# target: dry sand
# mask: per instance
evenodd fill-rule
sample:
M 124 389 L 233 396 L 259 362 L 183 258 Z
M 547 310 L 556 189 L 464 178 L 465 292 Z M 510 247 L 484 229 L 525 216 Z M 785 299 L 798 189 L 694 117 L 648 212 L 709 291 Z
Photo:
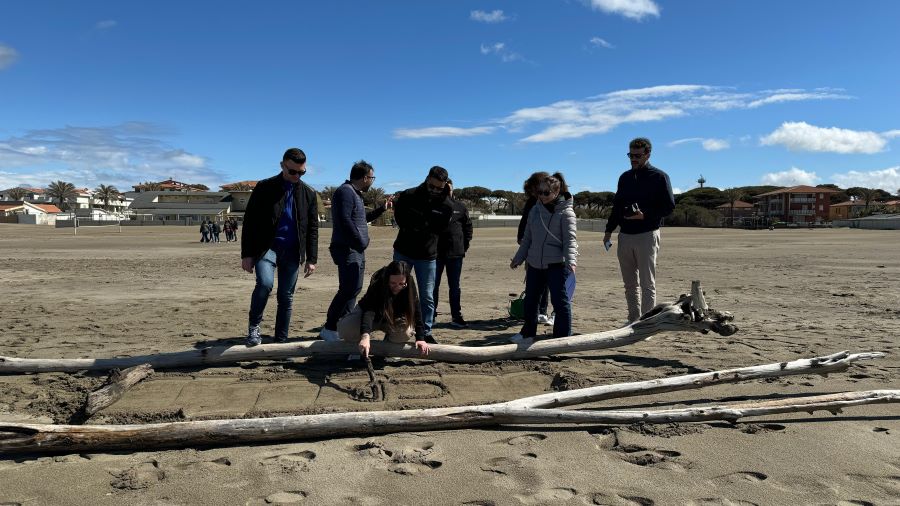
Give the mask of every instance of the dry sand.
M 895 404 L 853 408 L 841 414 L 786 415 L 731 425 L 721 423 L 617 427 L 504 427 L 496 429 L 428 432 L 264 445 L 105 454 L 0 457 L 0 504 L 569 504 L 900 504 L 900 410 Z M 313 359 L 193 370 L 159 371 L 91 421 L 109 423 L 457 405 L 509 399 L 552 390 L 561 383 L 578 386 L 637 380 L 828 354 L 841 350 L 889 352 L 885 359 L 861 364 L 833 377 L 802 376 L 610 402 L 629 407 L 679 405 L 868 389 L 900 388 L 900 360 L 897 335 L 900 319 L 900 233 L 887 231 L 829 230 L 732 231 L 703 229 L 664 229 L 658 276 L 659 300 L 672 300 L 700 278 L 713 308 L 734 312 L 741 331 L 732 337 L 671 332 L 627 347 L 540 360 L 467 365 L 393 359 L 379 372 L 389 383 L 385 403 L 355 401 L 352 389 L 366 382 L 365 370 L 337 360 Z M 19 357 L 90 357 L 132 355 L 242 342 L 253 276 L 240 271 L 237 244 L 202 245 L 192 226 L 84 230 L 77 235 L 44 227 L 0 225 L 1 355 Z M 463 271 L 464 314 L 473 324 L 467 331 L 450 329 L 445 282 L 435 334 L 441 343 L 474 345 L 497 342 L 518 330 L 518 324 L 505 319 L 508 293 L 522 290 L 522 271 L 507 268 L 514 249 L 514 229 L 478 229 Z M 0 420 L 66 421 L 103 377 L 97 374 L 0 376 Z M 618 328 L 626 315 L 615 254 L 603 252 L 599 234 L 582 232 L 574 331 L 584 333 Z M 298 283 L 291 338 L 313 339 L 336 287 L 336 271 L 327 253 L 329 230 L 324 230 L 318 272 Z M 394 230 L 378 228 L 368 253 L 368 273 L 389 260 Z M 268 306 L 263 334 L 272 335 L 275 299 Z

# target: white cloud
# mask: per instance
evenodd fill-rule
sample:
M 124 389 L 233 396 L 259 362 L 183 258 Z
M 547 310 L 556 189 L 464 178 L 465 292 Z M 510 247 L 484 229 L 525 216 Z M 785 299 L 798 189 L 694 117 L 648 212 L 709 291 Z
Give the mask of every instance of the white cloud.
M 810 125 L 804 122 L 786 122 L 770 134 L 759 139 L 762 145 L 782 145 L 793 151 L 831 152 L 844 154 L 857 153 L 871 154 L 883 151 L 887 143 L 884 137 L 875 132 L 869 131 L 857 131 L 833 127 L 825 128 Z
M 613 49 L 616 47 L 604 39 L 599 37 L 592 37 L 589 42 L 595 47 L 600 47 L 609 49 Z
M 0 178 L 0 187 L 23 185 L 42 187 L 57 179 L 72 182 L 75 186 L 92 188 L 99 184 L 112 184 L 123 190 L 130 190 L 130 186 L 141 181 L 158 181 L 172 177 L 181 181 L 205 184 L 213 189 L 225 180 L 225 174 L 210 167 L 208 159 L 168 144 L 164 139 L 173 133 L 155 124 L 133 122 L 107 127 L 79 127 L 69 126 L 55 129 L 31 130 L 20 136 L 0 138 L 0 165 L 8 170 Z
M 481 53 L 485 55 L 493 54 L 500 58 L 503 62 L 526 61 L 524 57 L 506 47 L 505 43 L 500 42 L 489 45 L 481 44 L 480 49 Z
M 480 22 L 492 24 L 496 23 L 500 23 L 509 19 L 504 13 L 503 10 L 494 10 L 490 12 L 479 10 L 474 10 L 470 12 L 470 19 Z
M 754 101 L 748 104 L 748 108 L 756 108 L 764 105 L 794 101 L 804 101 L 814 99 L 850 99 L 854 97 L 845 94 L 826 92 L 828 91 L 804 92 L 800 90 L 775 90 L 772 95 Z
M 639 21 L 648 16 L 660 17 L 660 11 L 659 6 L 652 0 L 590 0 L 590 4 L 593 9 L 602 11 L 609 14 L 616 14 L 631 19 Z
M 19 55 L 17 51 L 12 47 L 0 44 L 0 71 L 10 66 L 17 61 Z
M 871 188 L 879 188 L 893 194 L 900 189 L 900 166 L 896 166 L 885 169 L 869 171 L 865 172 L 852 170 L 842 174 L 836 174 L 832 175 L 832 181 L 844 188 L 856 186 Z
M 474 136 L 492 133 L 497 128 L 493 127 L 476 127 L 470 128 L 448 127 L 445 126 L 441 127 L 432 127 L 417 129 L 396 129 L 394 132 L 394 137 L 400 139 L 406 138 L 410 139 L 444 137 L 465 137 Z
M 117 21 L 113 20 L 103 20 L 95 23 L 95 29 L 102 30 L 110 29 L 118 25 Z
M 808 172 L 793 166 L 790 170 L 779 172 L 767 173 L 762 176 L 762 184 L 767 185 L 783 186 L 814 185 L 818 183 L 820 179 L 815 172 Z
M 673 187 L 672 190 L 674 195 L 680 194 L 685 192 L 680 188 L 678 187 Z
M 729 141 L 722 139 L 709 138 L 702 141 L 702 146 L 704 150 L 711 151 L 717 151 L 727 149 L 731 147 Z
M 736 109 L 748 109 L 751 103 L 759 101 L 783 91 L 738 92 L 728 88 L 691 84 L 678 84 L 619 90 L 578 100 L 562 100 L 550 104 L 518 109 L 481 127 L 494 127 L 489 130 L 475 130 L 475 134 L 484 134 L 502 130 L 510 132 L 525 132 L 522 142 L 550 142 L 606 133 L 620 125 L 664 120 L 695 114 L 718 113 Z M 810 100 L 824 100 L 833 95 L 831 90 L 811 91 L 801 91 Z M 703 146 L 708 150 L 723 149 L 729 145 L 718 139 L 712 139 Z M 506 49 L 501 42 L 494 46 L 482 46 L 482 52 L 486 54 Z M 449 130 L 446 136 L 456 135 L 455 130 Z M 442 136 L 437 129 L 431 137 Z M 539 128 L 534 132 L 527 132 L 526 128 Z M 697 138 L 695 142 L 702 142 L 708 139 Z
M 888 130 L 890 131 L 883 132 L 880 134 L 884 137 L 890 139 L 900 137 L 900 130 Z

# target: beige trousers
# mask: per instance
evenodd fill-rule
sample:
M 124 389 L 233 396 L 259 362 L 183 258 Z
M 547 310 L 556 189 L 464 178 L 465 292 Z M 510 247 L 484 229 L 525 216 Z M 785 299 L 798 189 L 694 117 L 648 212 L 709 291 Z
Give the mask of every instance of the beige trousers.
M 656 291 L 655 287 L 656 261 L 660 243 L 660 231 L 656 230 L 638 234 L 629 234 L 619 233 L 617 253 L 625 289 L 625 295 L 628 308 L 628 321 L 637 321 L 641 315 L 650 311 L 656 304 Z
M 358 343 L 361 339 L 360 327 L 363 313 L 361 307 L 357 305 L 352 311 L 340 319 L 337 324 L 337 330 L 340 338 L 347 342 L 354 343 Z M 386 341 L 400 344 L 408 342 L 414 337 L 415 333 L 414 328 L 405 324 L 399 325 L 389 325 L 382 323 L 373 330 L 384 332 Z

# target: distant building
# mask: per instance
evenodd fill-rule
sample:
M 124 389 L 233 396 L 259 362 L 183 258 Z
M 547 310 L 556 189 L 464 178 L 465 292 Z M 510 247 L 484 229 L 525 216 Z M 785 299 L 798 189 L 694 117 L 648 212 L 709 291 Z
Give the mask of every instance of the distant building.
M 250 180 L 246 181 L 243 181 L 221 185 L 220 187 L 223 192 L 228 192 L 232 198 L 232 205 L 231 212 L 237 214 L 243 214 L 246 209 L 247 203 L 251 194 L 257 183 L 257 181 Z
M 133 186 L 135 192 L 158 191 L 175 191 L 184 192 L 182 191 L 197 192 L 206 191 L 207 188 L 199 185 L 193 185 L 177 181 L 170 179 L 156 183 L 144 183 Z
M 864 201 L 858 200 L 851 200 L 830 205 L 829 220 L 846 219 L 857 217 L 865 210 L 866 206 Z
M 757 215 L 769 222 L 781 221 L 788 223 L 818 223 L 830 220 L 830 194 L 838 190 L 801 185 L 781 189 L 755 196 Z
M 198 221 L 206 219 L 219 220 L 230 214 L 232 210 L 232 196 L 226 192 L 201 192 L 187 191 L 183 192 L 161 191 L 146 191 L 126 194 L 126 196 L 134 199 L 129 208 L 130 212 L 140 219 L 179 220 L 187 219 Z
M 755 208 L 754 204 L 740 200 L 734 201 L 733 215 L 734 223 L 731 223 L 732 213 L 732 207 L 730 201 L 716 207 L 716 210 L 722 214 L 722 221 L 723 225 L 739 225 L 752 216 Z
M 46 202 L 48 199 L 45 194 L 45 189 L 41 188 L 22 187 L 9 188 L 4 190 L 0 190 L 0 201 L 10 201 L 14 200 L 10 194 L 13 190 L 21 188 L 27 191 L 22 199 L 22 200 L 32 202 Z

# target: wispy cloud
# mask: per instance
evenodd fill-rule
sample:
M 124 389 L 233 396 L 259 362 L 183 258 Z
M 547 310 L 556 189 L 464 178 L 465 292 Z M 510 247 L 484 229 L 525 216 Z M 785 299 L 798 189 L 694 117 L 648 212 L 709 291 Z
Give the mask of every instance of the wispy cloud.
M 892 139 L 895 138 L 900 137 L 900 130 L 890 130 L 881 133 L 882 136 L 888 139 Z
M 616 47 L 604 39 L 596 36 L 590 39 L 590 43 L 595 47 L 600 48 L 614 49 Z
M 764 185 L 786 186 L 809 185 L 814 185 L 818 183 L 820 179 L 815 172 L 808 172 L 793 166 L 792 168 L 786 171 L 779 172 L 767 173 L 762 176 L 761 180 Z
M 165 140 L 172 132 L 158 125 L 138 122 L 133 122 L 107 127 L 85 127 L 69 126 L 55 129 L 31 130 L 20 136 L 0 139 L 0 165 L 8 170 L 0 176 L 0 188 L 24 184 L 35 186 L 46 186 L 49 182 L 59 179 L 71 182 L 77 186 L 93 187 L 101 183 L 114 185 L 123 190 L 138 182 L 146 180 L 161 180 L 172 177 L 183 181 L 201 183 L 213 188 L 225 180 L 224 174 L 211 168 L 206 158 L 171 145 Z
M 751 103 L 759 101 L 782 91 L 739 92 L 732 89 L 705 85 L 663 85 L 644 88 L 619 90 L 578 100 L 564 100 L 545 105 L 518 109 L 503 117 L 479 126 L 484 127 L 495 127 L 490 129 L 467 129 L 476 135 L 489 134 L 497 131 L 526 132 L 521 142 L 550 142 L 606 133 L 620 125 L 626 124 L 659 121 L 701 113 L 718 113 L 736 109 L 749 109 Z M 813 91 L 805 92 L 808 101 L 829 99 L 831 91 Z M 704 146 L 708 149 L 723 148 L 722 142 L 711 142 Z M 538 131 L 529 134 L 526 129 L 538 127 Z M 440 131 L 436 131 L 434 136 L 440 136 Z M 448 136 L 456 134 L 451 130 Z
M 879 188 L 893 194 L 900 189 L 900 166 L 895 166 L 886 169 L 867 171 L 858 171 L 852 170 L 845 173 L 832 175 L 832 180 L 841 187 L 847 188 L 857 186 L 871 188 Z
M 871 131 L 858 131 L 833 127 L 827 128 L 810 125 L 804 122 L 785 122 L 776 130 L 760 139 L 761 145 L 781 145 L 793 151 L 827 152 L 844 154 L 859 153 L 870 154 L 879 152 L 885 149 L 887 141 L 882 135 Z
M 114 20 L 103 20 L 96 23 L 94 28 L 98 30 L 107 30 L 115 27 L 118 23 Z
M 803 101 L 819 99 L 851 99 L 852 97 L 845 94 L 827 91 L 804 92 L 800 90 L 776 90 L 772 95 L 754 101 L 748 104 L 748 108 L 756 108 L 764 105 L 794 101 Z
M 0 70 L 2 70 L 9 67 L 18 60 L 19 54 L 15 49 L 9 46 L 0 43 Z
M 443 137 L 467 137 L 492 133 L 497 128 L 488 126 L 471 128 L 449 127 L 444 126 L 442 127 L 432 127 L 417 129 L 396 129 L 394 132 L 394 137 L 400 139 L 413 139 Z
M 723 139 L 694 137 L 696 138 L 689 138 L 681 139 L 668 143 L 668 146 L 672 147 L 689 143 L 700 143 L 704 150 L 711 151 L 717 151 L 730 148 L 730 141 Z
M 639 21 L 648 16 L 660 17 L 660 7 L 652 0 L 587 0 L 592 8 L 610 14 L 620 15 L 627 18 Z
M 497 43 L 486 45 L 481 43 L 480 50 L 483 55 L 494 55 L 500 58 L 504 62 L 526 61 L 522 55 L 511 50 L 502 42 L 497 42 Z
M 503 10 L 494 10 L 490 12 L 479 10 L 474 10 L 470 12 L 470 19 L 479 22 L 493 24 L 504 22 L 509 19 L 505 14 Z

